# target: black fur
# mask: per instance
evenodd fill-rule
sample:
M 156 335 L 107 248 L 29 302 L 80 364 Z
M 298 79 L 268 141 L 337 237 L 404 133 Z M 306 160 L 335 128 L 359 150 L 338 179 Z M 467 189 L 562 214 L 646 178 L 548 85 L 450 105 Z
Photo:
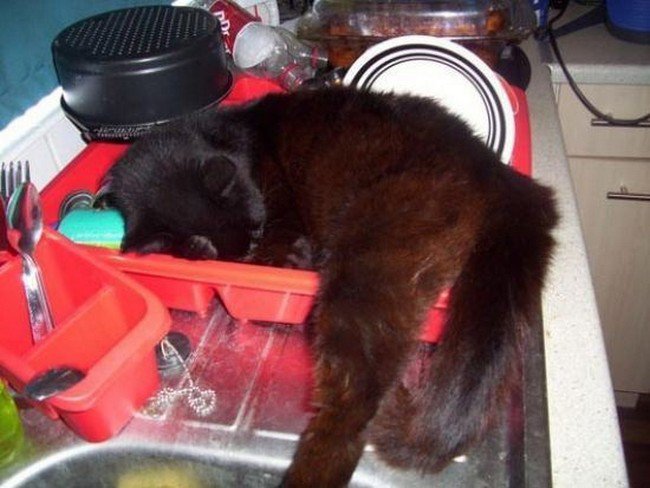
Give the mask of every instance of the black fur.
M 159 131 L 138 141 L 109 173 L 111 202 L 123 212 L 127 223 L 124 250 L 167 251 L 181 256 L 251 260 L 271 264 L 317 268 L 322 284 L 314 314 L 315 402 L 319 409 L 302 436 L 284 482 L 285 486 L 332 487 L 347 485 L 367 440 L 376 444 L 380 456 L 394 465 L 436 472 L 482 437 L 506 399 L 517 364 L 521 342 L 536 307 L 553 244 L 550 232 L 557 219 L 551 191 L 503 165 L 464 124 L 431 101 L 405 96 L 381 95 L 341 89 L 269 96 L 248 106 L 202 115 Z M 427 309 L 442 289 L 452 286 L 447 328 L 432 361 L 427 384 L 416 395 L 401 383 Z

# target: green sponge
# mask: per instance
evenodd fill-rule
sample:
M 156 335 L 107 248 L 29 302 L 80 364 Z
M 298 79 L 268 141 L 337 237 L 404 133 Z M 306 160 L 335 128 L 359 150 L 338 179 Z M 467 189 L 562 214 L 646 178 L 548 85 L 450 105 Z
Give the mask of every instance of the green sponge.
M 105 209 L 79 208 L 70 211 L 61 221 L 58 228 L 59 232 L 67 237 L 74 242 L 90 245 L 105 247 L 113 249 L 119 249 L 125 232 L 125 225 L 124 220 L 121 214 L 118 210 L 110 208 Z

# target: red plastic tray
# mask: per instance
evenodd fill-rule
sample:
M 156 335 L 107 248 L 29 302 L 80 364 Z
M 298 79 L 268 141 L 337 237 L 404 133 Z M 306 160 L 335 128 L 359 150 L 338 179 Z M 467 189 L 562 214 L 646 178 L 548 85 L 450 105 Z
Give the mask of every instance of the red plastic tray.
M 88 247 L 91 253 L 130 275 L 157 295 L 166 306 L 205 314 L 216 293 L 232 317 L 243 320 L 296 324 L 304 322 L 311 308 L 318 286 L 318 276 L 315 272 L 215 261 L 201 263 L 160 255 L 138 256 L 131 254 L 121 254 L 104 249 Z M 61 201 L 71 192 L 83 190 L 93 193 L 98 190 L 102 177 L 115 160 L 124 152 L 127 146 L 121 144 L 91 143 L 42 192 L 44 215 L 47 223 L 55 226 Z M 513 167 L 524 174 L 530 174 L 530 132 L 526 99 L 523 91 L 506 85 L 515 113 L 516 137 L 512 163 Z M 281 89 L 272 83 L 261 79 L 244 77 L 237 80 L 225 104 L 241 103 Z M 442 333 L 448 292 L 444 292 L 432 306 L 422 330 L 421 340 L 435 343 Z
M 54 331 L 34 345 L 29 327 L 26 299 L 21 282 L 22 259 L 14 256 L 0 267 L 0 294 L 3 304 L 0 313 L 0 376 L 5 377 L 16 391 L 22 392 L 27 382 L 38 373 L 54 367 L 72 366 L 86 373 L 85 378 L 71 388 L 36 405 L 52 418 L 60 417 L 75 433 L 90 441 L 102 441 L 119 432 L 159 385 L 155 353 L 155 346 L 169 330 L 171 319 L 167 310 L 151 292 L 95 257 L 82 246 L 76 245 L 52 230 L 46 229 L 35 254 L 42 270 L 55 325 Z

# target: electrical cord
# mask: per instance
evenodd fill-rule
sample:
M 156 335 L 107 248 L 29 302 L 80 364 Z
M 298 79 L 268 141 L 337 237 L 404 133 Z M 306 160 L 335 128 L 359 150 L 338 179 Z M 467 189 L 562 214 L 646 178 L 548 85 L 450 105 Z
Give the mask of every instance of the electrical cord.
M 565 64 L 557 43 L 553 30 L 553 26 L 562 16 L 565 12 L 568 6 L 568 2 L 566 2 L 555 16 L 549 20 L 545 33 L 548 37 L 551 47 L 558 62 L 571 88 L 583 105 L 596 117 L 607 122 L 612 125 L 619 126 L 637 126 L 645 122 L 650 121 L 650 113 L 644 115 L 636 118 L 626 119 L 616 118 L 602 112 L 590 102 L 580 89 L 569 72 Z

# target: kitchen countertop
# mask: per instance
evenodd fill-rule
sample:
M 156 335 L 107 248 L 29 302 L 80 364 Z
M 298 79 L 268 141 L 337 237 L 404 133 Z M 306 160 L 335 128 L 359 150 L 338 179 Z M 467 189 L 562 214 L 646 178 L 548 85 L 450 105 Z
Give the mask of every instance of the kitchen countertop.
M 558 245 L 543 298 L 543 312 L 553 487 L 573 487 L 577 486 L 604 487 L 628 486 L 627 478 L 612 388 L 593 289 L 555 101 L 551 84 L 566 81 L 559 66 L 552 57 L 549 45 L 529 38 L 522 47 L 529 57 L 532 69 L 532 79 L 527 91 L 531 120 L 534 177 L 555 188 L 562 219 L 556 234 Z M 569 70 L 578 83 L 631 84 L 650 84 L 650 48 L 622 41 L 610 35 L 603 23 L 557 38 Z M 572 4 L 566 15 L 566 22 L 590 9 Z
M 610 34 L 604 22 L 557 37 L 557 41 L 561 55 L 569 68 L 570 73 L 577 83 L 592 84 L 636 84 L 645 85 L 650 84 L 650 46 L 628 42 L 615 37 Z M 567 81 L 559 65 L 553 57 L 550 46 L 546 45 L 542 52 L 542 61 L 550 66 L 551 70 L 552 81 L 558 83 Z M 591 11 L 593 7 L 583 6 L 572 2 L 561 19 L 557 22 L 556 29 Z

